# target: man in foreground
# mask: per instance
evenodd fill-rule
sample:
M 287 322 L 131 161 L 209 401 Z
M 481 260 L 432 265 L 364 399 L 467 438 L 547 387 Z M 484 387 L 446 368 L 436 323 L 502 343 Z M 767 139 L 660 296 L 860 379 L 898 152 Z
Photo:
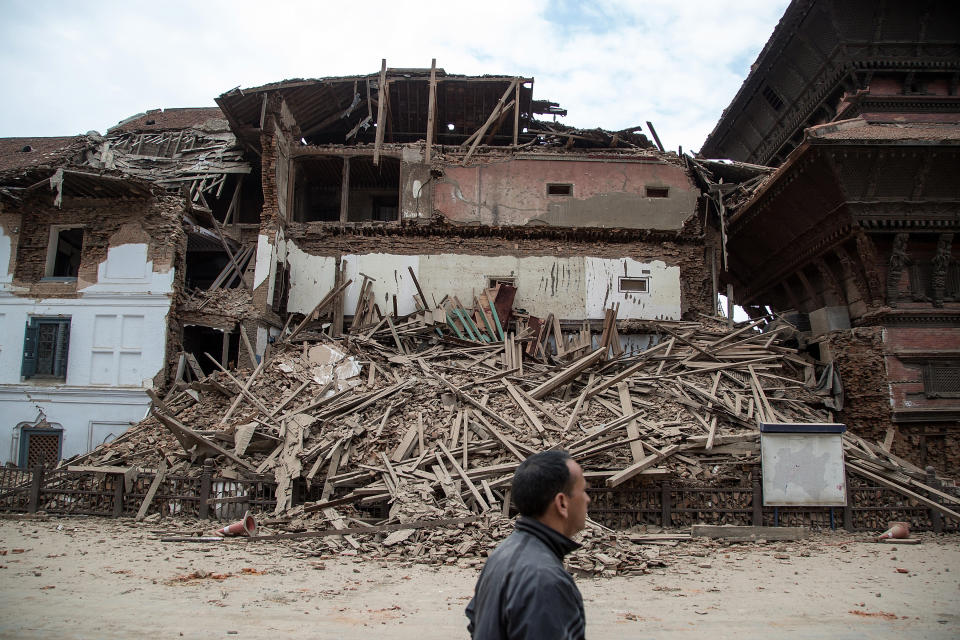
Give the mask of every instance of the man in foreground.
M 474 597 L 467 606 L 468 630 L 474 640 L 512 639 L 579 640 L 585 637 L 585 616 L 581 595 L 571 576 L 563 567 L 563 556 L 581 546 L 569 538 L 584 528 L 589 499 L 581 467 L 564 451 L 551 450 L 536 454 L 523 461 L 515 472 L 512 488 L 513 501 L 520 514 L 513 533 L 490 554 L 476 585 Z

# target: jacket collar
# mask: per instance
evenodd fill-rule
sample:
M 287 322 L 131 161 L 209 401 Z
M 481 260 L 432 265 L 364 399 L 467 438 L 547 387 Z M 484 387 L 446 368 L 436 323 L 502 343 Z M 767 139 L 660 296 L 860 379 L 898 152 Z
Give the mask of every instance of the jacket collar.
M 515 523 L 515 530 L 530 534 L 542 541 L 557 557 L 561 562 L 565 555 L 581 547 L 582 546 L 559 532 L 535 519 L 524 516 L 520 516 Z

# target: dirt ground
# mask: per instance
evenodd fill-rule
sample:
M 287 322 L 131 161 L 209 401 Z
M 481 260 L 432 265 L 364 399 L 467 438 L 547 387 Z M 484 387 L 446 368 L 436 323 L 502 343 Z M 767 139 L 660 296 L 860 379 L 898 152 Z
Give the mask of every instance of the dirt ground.
M 150 524 L 94 518 L 15 518 L 0 520 L 0 637 L 5 638 L 294 638 L 395 638 L 400 639 L 467 638 L 463 608 L 470 597 L 479 569 L 360 558 L 289 543 L 163 543 L 152 531 L 176 529 L 179 523 Z M 667 566 L 636 577 L 578 578 L 587 613 L 587 635 L 591 638 L 907 638 L 960 638 L 960 536 L 921 533 L 922 544 L 914 546 L 876 544 L 867 536 L 824 532 L 801 542 L 729 543 L 710 541 L 682 542 L 671 548 Z

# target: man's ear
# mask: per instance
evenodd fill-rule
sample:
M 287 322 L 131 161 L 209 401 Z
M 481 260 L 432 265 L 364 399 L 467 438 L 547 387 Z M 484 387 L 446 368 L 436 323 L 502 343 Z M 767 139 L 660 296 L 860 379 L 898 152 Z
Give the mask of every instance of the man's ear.
M 558 492 L 554 498 L 554 505 L 556 508 L 557 512 L 561 517 L 566 518 L 568 515 L 569 497 L 563 492 Z

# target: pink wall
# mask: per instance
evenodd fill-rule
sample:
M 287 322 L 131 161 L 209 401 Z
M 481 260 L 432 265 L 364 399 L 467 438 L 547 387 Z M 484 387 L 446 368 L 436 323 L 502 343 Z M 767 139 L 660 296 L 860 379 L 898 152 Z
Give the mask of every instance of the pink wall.
M 681 167 L 657 161 L 533 159 L 516 158 L 470 167 L 448 166 L 434 191 L 434 208 L 453 222 L 466 224 L 505 225 L 545 224 L 555 226 L 679 229 L 687 218 L 694 214 L 698 192 Z M 547 195 L 547 183 L 572 184 L 572 196 Z M 664 198 L 646 197 L 646 187 L 668 187 L 668 196 Z

